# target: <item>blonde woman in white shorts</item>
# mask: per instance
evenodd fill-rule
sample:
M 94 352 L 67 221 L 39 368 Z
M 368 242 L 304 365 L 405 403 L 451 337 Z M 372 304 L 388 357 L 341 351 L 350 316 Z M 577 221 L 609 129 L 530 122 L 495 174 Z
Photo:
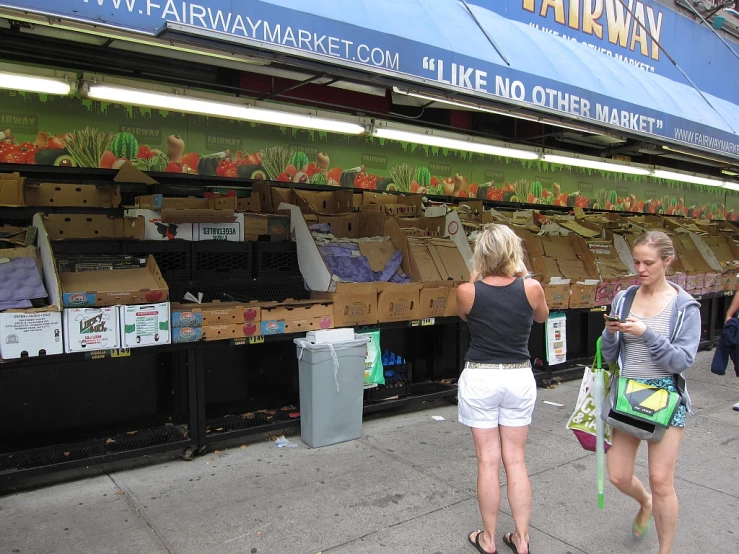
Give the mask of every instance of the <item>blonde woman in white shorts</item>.
M 507 477 L 509 499 L 516 530 L 503 536 L 504 543 L 516 554 L 529 554 L 529 527 L 532 499 L 531 487 L 525 463 L 525 445 L 536 399 L 536 383 L 531 369 L 528 342 L 533 321 L 541 323 L 547 319 L 549 311 L 541 285 L 535 280 L 521 278 L 525 273 L 521 240 L 511 229 L 503 225 L 491 224 L 477 238 L 474 256 L 474 268 L 470 282 L 459 287 L 457 294 L 459 316 L 468 323 L 471 340 L 464 369 L 459 381 L 459 421 L 471 428 L 478 462 L 477 494 L 484 530 L 470 532 L 467 540 L 482 554 L 496 554 L 495 535 L 500 505 L 499 467 L 502 458 Z

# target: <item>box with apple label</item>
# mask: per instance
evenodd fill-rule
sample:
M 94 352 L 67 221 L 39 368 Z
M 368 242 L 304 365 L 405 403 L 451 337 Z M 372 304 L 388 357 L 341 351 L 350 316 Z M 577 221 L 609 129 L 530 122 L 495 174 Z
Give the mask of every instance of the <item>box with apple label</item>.
M 120 306 L 121 347 L 130 348 L 168 344 L 171 342 L 169 310 L 169 303 L 163 303 L 126 306 Z
M 203 328 L 199 327 L 178 327 L 176 328 L 172 328 L 172 343 L 175 344 L 196 342 L 202 340 L 203 336 Z
M 103 307 L 97 308 L 90 307 L 86 308 L 68 308 L 64 310 L 63 317 L 65 348 L 66 353 L 113 349 L 120 347 L 120 337 L 116 307 Z

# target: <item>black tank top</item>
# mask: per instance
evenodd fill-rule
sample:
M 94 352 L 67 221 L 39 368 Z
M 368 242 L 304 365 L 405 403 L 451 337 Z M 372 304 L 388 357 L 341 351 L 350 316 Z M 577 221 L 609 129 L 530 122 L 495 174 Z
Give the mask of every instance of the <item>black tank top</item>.
M 467 316 L 471 339 L 470 345 L 466 357 L 467 361 L 481 363 L 516 363 L 530 361 L 528 347 L 529 337 L 533 321 L 534 311 L 526 295 L 523 279 L 516 278 L 511 284 L 503 286 L 493 286 L 480 281 L 475 282 L 475 299 L 471 310 Z

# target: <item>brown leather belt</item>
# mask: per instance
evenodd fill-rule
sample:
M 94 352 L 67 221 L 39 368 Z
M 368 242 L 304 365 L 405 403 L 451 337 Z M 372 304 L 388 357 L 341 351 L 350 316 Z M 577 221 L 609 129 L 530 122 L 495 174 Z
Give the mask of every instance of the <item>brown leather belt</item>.
M 517 369 L 530 368 L 531 366 L 530 362 L 511 363 L 497 364 L 481 363 L 471 362 L 467 362 L 465 366 L 466 368 L 477 369 Z

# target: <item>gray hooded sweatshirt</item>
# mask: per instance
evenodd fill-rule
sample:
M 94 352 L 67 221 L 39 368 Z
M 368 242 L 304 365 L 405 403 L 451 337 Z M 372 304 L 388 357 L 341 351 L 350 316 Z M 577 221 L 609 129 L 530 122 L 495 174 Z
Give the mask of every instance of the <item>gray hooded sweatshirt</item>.
M 671 315 L 669 337 L 663 336 L 648 327 L 642 336 L 654 363 L 670 373 L 682 375 L 682 372 L 693 365 L 700 341 L 701 326 L 700 303 L 676 284 L 669 282 L 678 292 L 675 308 Z M 623 344 L 622 332 L 611 333 L 604 329 L 601 344 L 602 354 L 605 361 L 622 363 L 621 353 Z M 623 314 L 626 292 L 639 287 L 636 285 L 617 293 L 612 304 L 611 315 L 625 319 L 629 314 Z M 686 408 L 692 413 L 690 400 L 686 387 L 685 396 Z

